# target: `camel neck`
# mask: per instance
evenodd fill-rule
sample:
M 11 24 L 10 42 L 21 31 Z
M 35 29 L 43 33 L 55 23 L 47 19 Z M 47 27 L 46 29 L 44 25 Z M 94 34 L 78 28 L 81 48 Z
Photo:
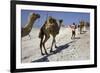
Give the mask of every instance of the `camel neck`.
M 36 20 L 36 18 L 31 19 L 30 17 L 27 27 L 31 27 L 31 29 L 33 25 Z

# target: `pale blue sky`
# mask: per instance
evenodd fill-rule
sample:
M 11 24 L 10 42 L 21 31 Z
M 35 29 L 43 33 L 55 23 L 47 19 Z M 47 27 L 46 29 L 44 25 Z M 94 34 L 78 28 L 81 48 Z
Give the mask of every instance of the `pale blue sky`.
M 72 24 L 74 22 L 77 24 L 79 24 L 79 21 L 82 20 L 89 22 L 90 22 L 90 13 L 74 12 L 60 12 L 50 11 L 46 11 L 32 10 L 21 10 L 21 25 L 22 27 L 27 23 L 29 14 L 32 12 L 40 14 L 40 19 L 36 20 L 35 25 L 34 23 L 34 27 L 41 27 L 44 23 L 47 17 L 50 16 L 54 17 L 56 19 L 63 19 L 63 24 L 66 25 Z

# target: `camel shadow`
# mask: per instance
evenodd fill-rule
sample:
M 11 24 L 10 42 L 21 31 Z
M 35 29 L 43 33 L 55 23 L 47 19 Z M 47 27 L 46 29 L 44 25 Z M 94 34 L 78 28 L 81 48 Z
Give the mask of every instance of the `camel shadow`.
M 39 59 L 32 61 L 31 60 L 32 64 L 34 62 L 49 62 L 49 61 L 48 57 L 55 54 L 59 53 L 63 50 L 69 48 L 67 47 L 71 46 L 69 45 L 75 41 L 72 41 L 68 43 L 60 46 L 56 48 L 56 51 L 55 49 L 53 53 L 48 53 L 50 54 L 46 55 Z
M 69 46 L 71 46 L 69 45 L 75 41 L 70 41 L 72 42 L 67 43 L 56 48 L 56 51 L 55 49 L 54 54 L 59 53 L 63 50 L 66 49 L 68 49 Z
M 79 34 L 84 34 L 88 31 L 84 31 Z
M 42 58 L 32 61 L 33 62 L 49 62 L 48 57 L 50 55 L 45 55 L 47 56 L 43 56 Z

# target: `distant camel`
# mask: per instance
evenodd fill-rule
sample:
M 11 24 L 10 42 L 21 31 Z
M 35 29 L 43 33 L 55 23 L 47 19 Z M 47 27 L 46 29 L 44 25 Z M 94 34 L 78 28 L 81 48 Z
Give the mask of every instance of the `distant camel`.
M 90 23 L 88 22 L 85 23 L 86 30 L 88 30 L 90 26 Z
M 53 39 L 50 52 L 53 52 L 52 48 L 54 43 L 55 43 L 55 49 L 57 47 L 56 44 L 56 40 L 55 39 L 57 34 L 59 34 L 59 32 L 62 22 L 62 20 L 59 20 L 59 24 L 58 26 L 57 20 L 53 18 L 50 16 L 49 18 L 48 16 L 47 22 L 46 20 L 43 26 L 42 26 L 40 30 L 39 36 L 40 40 L 41 38 L 40 45 L 41 54 L 44 55 L 43 51 L 42 50 L 42 45 L 43 47 L 46 55 L 47 54 L 48 54 L 45 47 L 45 44 L 50 37 L 50 33 L 53 37 Z M 45 35 L 45 40 L 44 38 Z M 44 39 L 44 40 L 43 41 L 43 39 Z
M 39 18 L 40 18 L 40 15 L 39 14 L 31 13 L 29 17 L 27 25 L 24 26 L 26 27 L 22 27 L 21 30 L 21 37 L 23 37 L 29 35 L 30 38 L 29 32 L 30 33 L 32 29 L 32 27 L 35 21 Z
M 85 25 L 84 26 L 85 22 L 84 21 L 80 21 L 80 26 L 79 24 L 80 31 L 80 35 L 83 31 L 83 29 Z

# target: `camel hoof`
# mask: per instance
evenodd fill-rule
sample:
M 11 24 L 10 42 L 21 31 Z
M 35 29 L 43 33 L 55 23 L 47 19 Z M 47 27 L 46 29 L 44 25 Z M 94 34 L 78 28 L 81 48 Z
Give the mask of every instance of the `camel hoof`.
M 51 53 L 55 51 L 50 50 L 50 54 Z
M 47 51 L 46 54 L 47 55 L 48 55 Z
M 58 48 L 56 45 L 55 48 Z
M 53 51 L 50 51 L 51 54 L 55 54 L 57 52 Z
M 41 55 L 46 55 L 43 53 L 41 53 Z
M 52 51 L 53 50 L 50 50 L 50 54 Z

